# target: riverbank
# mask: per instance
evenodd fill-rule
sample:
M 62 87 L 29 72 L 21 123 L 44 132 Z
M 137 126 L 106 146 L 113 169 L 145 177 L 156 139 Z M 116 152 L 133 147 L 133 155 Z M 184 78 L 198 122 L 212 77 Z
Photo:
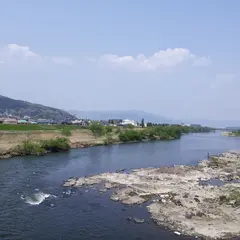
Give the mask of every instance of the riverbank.
M 80 148 L 93 146 L 106 145 L 125 143 L 158 140 L 169 140 L 180 139 L 183 134 L 194 132 L 208 132 L 212 130 L 206 127 L 200 128 L 189 127 L 178 125 L 165 125 L 143 128 L 135 128 L 131 126 L 127 127 L 120 127 L 104 126 L 97 123 L 93 123 L 87 128 L 83 128 L 75 126 L 53 126 L 37 126 L 39 128 L 45 130 L 32 130 L 32 126 L 28 129 L 29 126 L 22 125 L 18 126 L 3 126 L 5 130 L 0 132 L 0 159 L 4 158 L 5 159 L 15 156 L 30 155 L 42 155 L 54 151 L 65 151 L 71 148 Z M 9 129 L 8 132 L 5 128 Z M 12 129 L 17 129 L 18 131 L 14 130 Z
M 110 198 L 114 201 L 119 201 L 127 205 L 147 203 L 147 209 L 156 224 L 165 227 L 180 234 L 209 239 L 228 239 L 240 235 L 240 167 L 240 151 L 232 151 L 212 157 L 208 160 L 203 160 L 196 166 L 180 166 L 140 169 L 134 170 L 129 173 L 122 172 L 114 173 L 105 173 L 88 177 L 78 178 L 71 178 L 64 183 L 64 187 L 80 187 L 98 184 L 101 191 L 114 188 L 115 191 Z
M 34 143 L 38 143 L 42 141 L 48 141 L 60 138 L 65 138 L 68 140 L 70 148 L 77 148 L 93 146 L 98 145 L 104 145 L 105 137 L 96 137 L 92 134 L 90 130 L 84 129 L 72 131 L 70 136 L 63 136 L 60 131 L 23 131 L 16 132 L 18 131 L 12 132 L 8 131 L 0 132 L 0 159 L 4 159 L 19 155 L 16 151 L 17 147 L 22 145 L 24 142 L 28 141 Z
M 240 137 L 240 132 L 238 131 L 235 131 L 231 132 L 222 132 L 223 137 L 224 136 L 235 137 Z

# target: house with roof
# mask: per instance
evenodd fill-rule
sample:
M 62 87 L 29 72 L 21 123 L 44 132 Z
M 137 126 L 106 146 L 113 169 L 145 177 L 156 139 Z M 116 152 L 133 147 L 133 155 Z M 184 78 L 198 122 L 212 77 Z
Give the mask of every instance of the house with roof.
M 125 119 L 123 121 L 122 119 L 121 125 L 124 126 L 132 125 L 137 127 L 138 125 L 137 121 L 133 120 Z
M 5 118 L 3 122 L 3 124 L 18 124 L 18 120 L 14 118 Z

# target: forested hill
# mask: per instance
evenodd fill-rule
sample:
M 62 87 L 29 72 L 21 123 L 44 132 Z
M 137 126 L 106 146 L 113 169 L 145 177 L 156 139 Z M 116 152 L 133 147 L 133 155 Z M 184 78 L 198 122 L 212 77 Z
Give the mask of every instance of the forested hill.
M 17 100 L 3 96 L 0 95 L 0 114 L 6 113 L 11 114 L 14 116 L 20 116 L 18 117 L 28 116 L 34 119 L 48 119 L 61 121 L 62 120 L 71 119 L 75 119 L 75 117 L 69 113 L 65 111 L 55 108 L 44 106 L 45 105 L 36 104 L 20 100 Z

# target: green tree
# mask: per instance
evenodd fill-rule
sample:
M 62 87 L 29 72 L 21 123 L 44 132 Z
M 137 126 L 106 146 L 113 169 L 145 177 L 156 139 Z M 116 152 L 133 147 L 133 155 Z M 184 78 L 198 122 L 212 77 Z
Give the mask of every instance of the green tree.
M 152 127 L 154 125 L 150 122 L 148 122 L 147 125 L 147 127 Z
M 141 123 L 141 127 L 144 128 L 145 126 L 144 122 L 144 118 L 142 118 Z

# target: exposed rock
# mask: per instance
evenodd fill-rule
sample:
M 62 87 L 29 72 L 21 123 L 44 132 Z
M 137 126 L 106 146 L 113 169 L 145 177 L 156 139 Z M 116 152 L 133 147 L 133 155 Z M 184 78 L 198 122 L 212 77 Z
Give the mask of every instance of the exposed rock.
M 133 218 L 133 221 L 138 224 L 144 223 L 146 221 L 143 219 Z
M 99 189 L 99 192 L 102 193 L 107 191 L 107 189 Z
M 105 173 L 89 177 L 85 177 L 76 179 L 72 178 L 65 182 L 64 186 L 72 186 L 79 187 L 96 184 L 104 183 L 106 188 L 117 188 L 111 197 L 112 200 L 121 202 L 125 204 L 140 204 L 149 201 L 147 209 L 155 223 L 181 234 L 208 239 L 225 239 L 240 235 L 240 182 L 232 182 L 240 176 L 240 153 L 231 151 L 202 161 L 196 166 L 180 166 L 157 168 L 136 169 L 129 173 L 122 172 L 116 173 Z M 201 185 L 199 180 L 206 181 L 212 179 L 218 179 L 225 182 L 219 186 Z M 133 217 L 129 220 L 133 221 Z
M 128 221 L 132 221 L 138 224 L 144 223 L 145 221 L 146 220 L 137 218 L 133 217 L 129 217 L 131 216 L 127 217 L 127 218 Z

